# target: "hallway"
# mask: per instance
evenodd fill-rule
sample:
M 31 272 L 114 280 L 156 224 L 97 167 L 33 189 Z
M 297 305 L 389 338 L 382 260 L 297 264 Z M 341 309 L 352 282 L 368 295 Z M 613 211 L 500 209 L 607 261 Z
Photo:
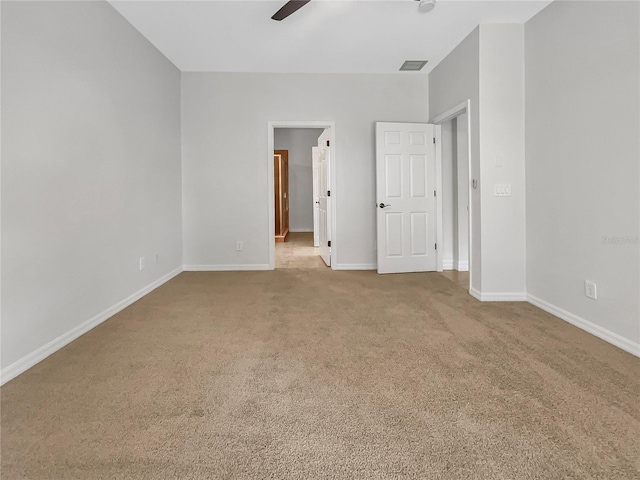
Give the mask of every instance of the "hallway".
M 276 268 L 291 268 L 308 269 L 327 268 L 319 255 L 319 248 L 313 246 L 313 232 L 293 232 L 288 234 L 285 242 L 276 242 Z

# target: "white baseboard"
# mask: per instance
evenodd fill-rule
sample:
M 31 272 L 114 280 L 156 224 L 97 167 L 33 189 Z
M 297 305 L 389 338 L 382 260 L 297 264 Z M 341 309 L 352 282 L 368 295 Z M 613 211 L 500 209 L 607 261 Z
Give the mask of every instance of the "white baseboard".
M 182 267 L 179 267 L 126 298 L 65 333 L 3 369 L 0 373 L 0 385 L 4 384 L 27 370 L 87 332 L 137 301 L 141 298 L 160 286 L 170 280 L 183 271 Z
M 470 294 L 477 299 L 483 302 L 502 302 L 523 301 L 527 301 L 527 294 L 524 292 L 493 292 L 487 293 L 478 291 L 478 290 L 471 287 L 469 291 Z
M 186 271 L 248 271 L 271 270 L 270 269 L 268 264 L 232 264 L 228 265 L 184 265 L 183 270 Z
M 565 310 L 547 302 L 533 295 L 528 294 L 527 299 L 531 304 L 581 329 L 636 356 L 640 357 L 640 344 L 634 342 L 630 340 Z
M 291 233 L 313 233 L 314 231 L 312 227 L 311 229 L 305 228 L 290 228 L 289 231 Z
M 482 301 L 482 297 L 481 292 L 476 289 L 472 287 L 470 287 L 469 290 L 469 294 L 475 298 L 481 301 Z
M 469 269 L 468 262 L 462 262 L 464 261 L 456 262 L 452 259 L 444 259 L 443 262 L 443 270 L 447 270 L 468 271 Z
M 378 265 L 374 264 L 337 264 L 332 267 L 335 270 L 376 270 Z

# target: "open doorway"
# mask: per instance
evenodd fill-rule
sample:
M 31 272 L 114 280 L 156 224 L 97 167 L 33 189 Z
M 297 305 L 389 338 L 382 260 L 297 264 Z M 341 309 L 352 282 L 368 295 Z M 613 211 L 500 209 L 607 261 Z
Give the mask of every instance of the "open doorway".
M 330 188 L 331 184 L 331 176 L 333 125 L 328 122 L 269 122 L 269 148 L 271 159 L 269 175 L 270 179 L 270 210 L 273 228 L 270 234 L 270 268 L 325 268 L 330 266 L 333 247 L 331 242 L 335 228 L 332 222 L 333 205 Z
M 321 268 L 325 266 L 320 257 L 317 226 L 317 183 L 317 170 L 314 166 L 319 140 L 325 129 L 311 128 L 275 128 L 274 133 L 274 156 L 275 222 L 276 226 L 275 237 L 276 243 L 275 268 Z
M 442 236 L 442 274 L 451 280 L 469 290 L 471 282 L 470 275 L 471 256 L 470 203 L 470 140 L 468 102 L 465 102 L 435 120 L 441 127 L 442 150 L 441 179 L 441 187 L 442 191 L 441 200 Z

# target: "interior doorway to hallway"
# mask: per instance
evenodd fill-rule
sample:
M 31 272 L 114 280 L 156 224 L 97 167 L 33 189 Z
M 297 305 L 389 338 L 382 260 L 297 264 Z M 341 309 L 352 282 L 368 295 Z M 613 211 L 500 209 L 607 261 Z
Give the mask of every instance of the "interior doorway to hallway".
M 269 122 L 269 149 L 272 158 L 269 166 L 270 188 L 270 219 L 274 227 L 270 233 L 270 268 L 325 268 L 331 265 L 331 257 L 334 250 L 332 243 L 335 228 L 332 221 L 334 205 L 331 196 L 331 171 L 333 139 L 333 124 L 329 122 Z
M 441 126 L 442 150 L 441 183 L 442 195 L 441 209 L 442 219 L 442 274 L 469 290 L 471 271 L 471 213 L 470 144 L 469 101 L 464 103 L 435 119 Z

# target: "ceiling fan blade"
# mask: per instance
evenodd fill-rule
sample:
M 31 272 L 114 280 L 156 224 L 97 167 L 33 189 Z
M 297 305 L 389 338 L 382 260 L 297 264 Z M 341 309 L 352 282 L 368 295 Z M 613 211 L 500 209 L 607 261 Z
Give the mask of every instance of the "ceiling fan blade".
M 271 17 L 273 20 L 280 21 L 284 19 L 298 10 L 309 2 L 311 0 L 290 0 Z

